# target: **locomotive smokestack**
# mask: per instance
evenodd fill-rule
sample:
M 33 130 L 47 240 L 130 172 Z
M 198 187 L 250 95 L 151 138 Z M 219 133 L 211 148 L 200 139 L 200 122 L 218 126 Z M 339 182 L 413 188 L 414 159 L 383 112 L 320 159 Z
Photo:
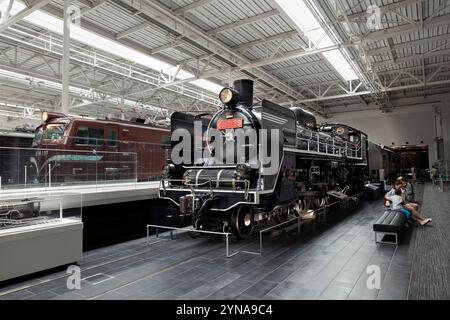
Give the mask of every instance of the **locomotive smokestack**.
M 242 80 L 238 80 L 234 81 L 233 86 L 234 90 L 238 92 L 240 97 L 239 102 L 240 103 L 247 107 L 252 107 L 253 105 L 253 81 L 248 79 L 244 79 Z

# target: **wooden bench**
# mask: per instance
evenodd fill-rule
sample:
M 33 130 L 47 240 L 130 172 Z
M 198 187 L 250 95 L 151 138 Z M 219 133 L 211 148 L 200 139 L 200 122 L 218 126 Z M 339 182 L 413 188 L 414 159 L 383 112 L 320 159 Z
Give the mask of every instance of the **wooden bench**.
M 386 210 L 380 218 L 374 223 L 373 228 L 375 235 L 375 242 L 378 244 L 387 244 L 398 245 L 399 241 L 399 235 L 403 228 L 406 220 L 405 216 L 399 211 Z M 378 239 L 378 235 L 379 233 L 383 234 L 381 240 Z M 393 238 L 392 242 L 390 240 Z

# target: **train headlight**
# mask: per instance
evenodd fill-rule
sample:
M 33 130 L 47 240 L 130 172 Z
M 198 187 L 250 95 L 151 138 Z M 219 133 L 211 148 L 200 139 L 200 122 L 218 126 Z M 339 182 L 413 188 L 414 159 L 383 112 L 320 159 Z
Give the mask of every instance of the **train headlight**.
M 47 122 L 49 120 L 49 116 L 48 112 L 43 112 L 42 115 L 42 120 L 43 122 Z
M 55 112 L 48 112 L 46 111 L 42 113 L 42 120 L 44 123 L 54 119 L 67 117 L 64 114 Z
M 240 178 L 247 176 L 249 172 L 250 171 L 248 166 L 245 164 L 238 164 L 236 167 L 236 176 Z
M 237 92 L 230 88 L 226 88 L 222 89 L 219 95 L 219 100 L 225 105 L 229 106 L 233 106 L 237 104 L 239 100 L 239 95 Z

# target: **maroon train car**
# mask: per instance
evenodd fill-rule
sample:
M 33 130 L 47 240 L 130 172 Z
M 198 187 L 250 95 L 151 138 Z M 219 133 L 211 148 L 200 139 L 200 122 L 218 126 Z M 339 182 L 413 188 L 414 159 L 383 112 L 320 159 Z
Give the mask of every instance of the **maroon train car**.
M 143 123 L 114 120 L 98 120 L 66 116 L 62 114 L 43 112 L 43 124 L 36 129 L 33 146 L 37 148 L 35 158 L 31 160 L 35 167 L 38 181 L 48 183 L 94 182 L 123 181 L 131 180 L 146 181 L 159 179 L 162 174 L 162 168 L 168 156 L 168 151 L 167 147 L 170 143 L 170 131 L 166 129 L 151 127 Z

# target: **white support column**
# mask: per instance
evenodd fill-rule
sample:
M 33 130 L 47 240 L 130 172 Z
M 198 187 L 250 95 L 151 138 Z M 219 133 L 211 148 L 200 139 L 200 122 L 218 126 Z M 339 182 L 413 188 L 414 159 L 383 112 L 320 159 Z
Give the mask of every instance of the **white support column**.
M 69 93 L 70 71 L 70 63 L 69 65 L 70 57 L 70 34 L 71 16 L 69 10 L 70 0 L 64 0 L 64 17 L 63 40 L 63 46 L 62 69 L 62 87 L 61 112 L 68 115 L 69 109 Z
M 120 101 L 121 112 L 120 117 L 121 120 L 126 120 L 125 113 L 125 98 L 122 94 Z

